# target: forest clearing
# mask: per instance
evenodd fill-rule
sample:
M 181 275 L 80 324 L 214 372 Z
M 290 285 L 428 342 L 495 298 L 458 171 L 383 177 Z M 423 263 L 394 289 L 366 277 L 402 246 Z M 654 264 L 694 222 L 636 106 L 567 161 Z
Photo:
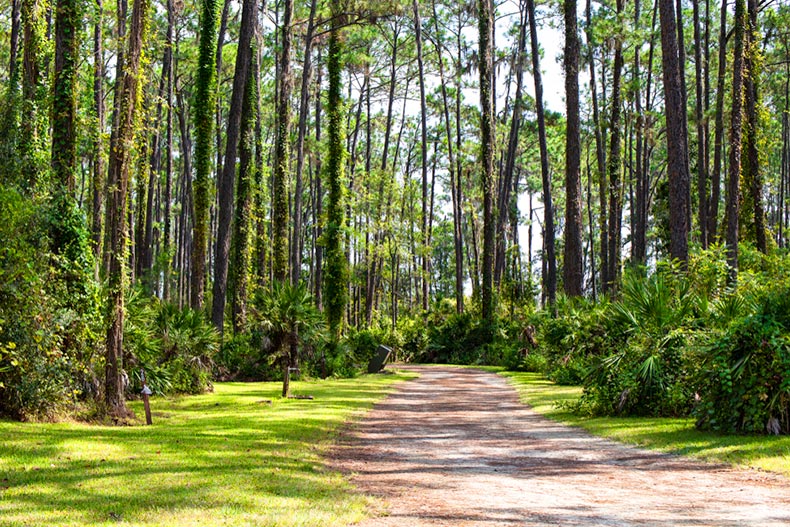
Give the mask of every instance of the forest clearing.
M 546 419 L 519 402 L 515 391 L 502 377 L 476 370 L 442 367 L 396 366 L 399 372 L 347 380 L 294 383 L 294 393 L 315 396 L 312 400 L 280 399 L 277 383 L 234 383 L 217 385 L 214 394 L 153 400 L 153 426 L 99 426 L 80 423 L 0 423 L 0 525 L 41 525 L 301 525 L 308 526 L 447 525 L 491 526 L 508 525 L 786 525 L 790 501 L 788 437 L 772 438 L 757 446 L 748 436 L 730 436 L 694 431 L 693 422 L 669 424 L 682 434 L 667 454 L 625 446 Z M 626 418 L 607 418 L 608 432 L 640 430 L 641 441 L 661 441 L 672 435 L 655 420 L 636 423 Z M 545 384 L 518 383 L 534 396 L 546 397 Z M 676 455 L 677 451 L 704 457 L 705 463 Z M 766 466 L 775 473 L 745 467 Z
M 304 524 L 341 525 L 364 520 L 370 498 L 320 463 L 326 447 L 354 413 L 379 400 L 399 376 L 365 377 L 375 358 L 411 365 L 432 363 L 502 370 L 532 407 L 566 425 L 672 452 L 758 467 L 786 475 L 790 419 L 790 6 L 787 0 L 477 0 L 473 1 L 253 0 L 11 0 L 0 3 L 0 428 L 1 506 L 15 524 L 195 523 L 205 511 L 216 522 L 276 525 L 298 509 Z M 766 524 L 786 520 L 757 502 L 742 509 L 720 509 L 736 523 L 751 515 Z M 519 443 L 537 419 L 516 403 L 511 389 L 506 395 Z M 727 522 L 703 506 L 698 515 L 665 509 L 667 521 Z M 721 487 L 767 489 L 768 484 L 721 474 Z M 539 521 L 594 522 L 593 508 L 573 520 L 565 510 Z M 501 378 L 483 376 L 485 388 L 500 394 Z M 141 424 L 152 400 L 154 426 Z M 138 495 L 132 476 L 153 489 Z M 594 461 L 595 472 L 617 468 Z M 142 448 L 147 436 L 161 447 Z

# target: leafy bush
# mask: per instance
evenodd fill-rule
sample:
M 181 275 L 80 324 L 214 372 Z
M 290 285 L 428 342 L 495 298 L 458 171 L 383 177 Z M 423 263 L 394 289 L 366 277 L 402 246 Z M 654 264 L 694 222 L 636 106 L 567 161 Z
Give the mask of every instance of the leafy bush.
M 425 325 L 421 319 L 416 318 L 401 318 L 398 322 L 397 337 L 401 359 L 407 362 L 427 362 L 426 352 L 429 341 L 427 331 Z
M 488 347 L 491 332 L 479 318 L 473 317 L 470 313 L 466 312 L 461 314 L 453 313 L 442 322 L 429 324 L 428 341 L 423 359 L 426 362 L 432 362 L 456 364 L 487 364 L 501 353 L 500 349 Z
M 545 365 L 542 370 L 551 380 L 559 384 L 579 385 L 596 358 L 619 346 L 623 338 L 622 332 L 611 325 L 610 304 L 606 300 L 596 303 L 580 298 L 559 297 L 556 305 L 557 315 L 553 317 L 549 310 L 541 311 L 528 318 L 524 327 L 534 327 L 535 342 L 526 349 L 530 353 L 536 353 L 544 358 Z
M 124 337 L 128 350 L 124 360 L 130 380 L 128 387 L 132 395 L 140 392 L 144 371 L 147 384 L 155 394 L 186 393 L 190 394 L 201 393 L 211 389 L 214 358 L 219 348 L 219 335 L 211 324 L 198 312 L 154 299 L 147 299 L 134 292 L 127 303 L 129 315 L 124 330 Z
M 693 395 L 689 385 L 689 371 L 684 352 L 697 311 L 696 296 L 690 292 L 689 281 L 672 271 L 660 270 L 646 278 L 631 276 L 624 279 L 620 300 L 612 305 L 610 331 L 615 334 L 619 333 L 625 338 L 618 347 L 613 347 L 604 355 L 599 356 L 585 379 L 582 405 L 592 413 L 610 415 L 684 415 L 690 410 Z
M 547 367 L 548 363 L 547 357 L 537 352 L 531 352 L 524 356 L 518 363 L 517 367 L 508 369 L 517 370 L 534 373 L 543 373 Z
M 25 196 L 17 190 L 0 185 L 0 239 L 13 242 L 0 244 L 0 414 L 20 419 L 50 419 L 72 407 L 82 395 L 95 393 L 96 371 L 102 366 L 97 360 L 100 314 L 97 291 L 92 284 L 90 255 L 87 245 L 87 237 L 76 210 L 66 207 L 59 209 L 63 217 L 57 216 L 48 200 L 39 201 Z M 59 236 L 60 252 L 52 253 L 53 236 Z M 62 222 L 60 230 L 53 228 L 57 222 Z
M 387 337 L 387 332 L 379 328 L 374 327 L 372 328 L 352 331 L 346 339 L 347 346 L 347 350 L 352 362 L 356 364 L 360 370 L 366 368 L 371 359 L 376 355 L 379 345 L 385 344 Z
M 728 432 L 755 432 L 790 433 L 790 289 L 785 288 L 773 292 L 760 299 L 755 313 L 733 321 L 727 328 L 710 338 L 710 342 L 702 351 L 698 387 L 701 400 L 695 411 L 699 428 Z

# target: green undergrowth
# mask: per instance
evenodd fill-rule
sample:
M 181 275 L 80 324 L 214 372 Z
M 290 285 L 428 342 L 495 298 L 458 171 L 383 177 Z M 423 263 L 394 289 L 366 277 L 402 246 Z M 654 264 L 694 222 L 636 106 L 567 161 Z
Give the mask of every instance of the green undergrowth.
M 318 382 L 293 382 L 292 393 L 314 395 L 314 400 L 279 399 L 279 383 L 219 383 L 211 394 L 170 399 L 152 398 L 153 426 L 110 427 L 71 422 L 49 424 L 0 421 L 0 526 L 156 525 L 161 526 L 205 525 L 306 526 L 344 526 L 364 518 L 368 499 L 355 492 L 342 476 L 323 467 L 322 456 L 345 423 L 361 414 L 387 393 L 394 383 L 412 377 L 403 373 Z M 144 414 L 140 402 L 131 405 L 139 417 Z
M 729 435 L 697 430 L 693 418 L 611 417 L 588 417 L 574 413 L 568 409 L 568 405 L 577 402 L 582 392 L 582 387 L 556 385 L 536 373 L 500 372 L 517 388 L 523 401 L 545 416 L 562 423 L 582 428 L 595 435 L 656 450 L 690 456 L 707 461 L 728 463 L 737 466 L 758 468 L 790 476 L 790 436 L 742 435 Z

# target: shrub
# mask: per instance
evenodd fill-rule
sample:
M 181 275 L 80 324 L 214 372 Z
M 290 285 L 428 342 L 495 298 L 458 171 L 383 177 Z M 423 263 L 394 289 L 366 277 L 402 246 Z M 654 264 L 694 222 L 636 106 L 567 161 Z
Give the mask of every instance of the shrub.
M 535 328 L 535 345 L 525 343 L 530 354 L 535 353 L 543 357 L 544 366 L 542 371 L 550 379 L 560 384 L 576 385 L 581 384 L 586 373 L 596 359 L 619 345 L 624 338 L 621 331 L 611 324 L 611 305 L 605 300 L 596 304 L 585 299 L 560 297 L 557 302 L 557 315 L 553 316 L 547 309 L 533 315 L 527 319 L 525 327 L 530 326 Z
M 26 197 L 16 190 L 0 185 L 0 239 L 14 242 L 0 244 L 0 414 L 20 419 L 50 419 L 71 408 L 83 394 L 93 394 L 96 385 L 94 367 L 100 368 L 97 357 L 100 316 L 97 292 L 92 284 L 90 255 L 87 249 L 87 239 L 78 214 L 73 208 L 59 209 L 64 217 L 57 216 L 49 202 Z M 57 254 L 52 252 L 52 236 L 59 236 L 61 252 Z M 57 222 L 61 230 L 53 228 Z
M 127 302 L 129 315 L 124 330 L 124 338 L 128 345 L 124 361 L 129 378 L 128 390 L 134 395 L 140 393 L 143 371 L 149 387 L 154 393 L 161 394 L 185 393 L 190 394 L 201 393 L 212 389 L 212 374 L 214 367 L 214 358 L 219 349 L 219 335 L 212 325 L 199 312 L 155 299 L 144 298 L 139 292 L 134 292 Z
M 400 358 L 407 362 L 428 362 L 428 357 L 426 353 L 429 341 L 425 325 L 420 318 L 401 318 L 398 322 L 397 332 L 399 336 L 398 339 L 400 347 Z
M 443 322 L 430 324 L 428 334 L 425 361 L 430 362 L 457 364 L 489 364 L 501 354 L 501 350 L 490 345 L 490 329 L 486 327 L 483 322 L 466 312 L 461 314 L 454 313 L 446 318 Z
M 758 301 L 756 313 L 734 321 L 725 329 L 710 338 L 710 343 L 702 351 L 702 366 L 699 372 L 698 386 L 701 401 L 694 411 L 699 428 L 728 432 L 755 432 L 790 433 L 790 289 L 784 288 L 768 294 Z
M 688 281 L 672 271 L 661 270 L 646 278 L 630 275 L 623 281 L 621 299 L 612 305 L 609 329 L 614 335 L 620 334 L 624 337 L 619 346 L 610 348 L 606 354 L 599 356 L 585 378 L 582 405 L 592 413 L 610 415 L 683 415 L 689 412 L 693 395 L 689 387 L 689 368 L 684 351 L 697 313 L 696 296 L 691 293 Z

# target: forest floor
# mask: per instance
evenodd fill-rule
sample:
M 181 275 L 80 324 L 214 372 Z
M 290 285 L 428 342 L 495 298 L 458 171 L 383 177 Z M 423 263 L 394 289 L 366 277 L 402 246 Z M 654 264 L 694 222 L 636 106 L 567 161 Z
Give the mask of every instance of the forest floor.
M 487 527 L 504 526 L 777 526 L 790 526 L 790 479 L 772 473 L 701 462 L 674 455 L 648 451 L 603 439 L 544 418 L 520 402 L 515 390 L 501 376 L 473 369 L 424 366 L 402 367 L 420 374 L 420 378 L 406 382 L 343 435 L 330 459 L 331 466 L 348 474 L 361 493 L 381 497 L 380 506 L 360 527 L 421 526 Z

